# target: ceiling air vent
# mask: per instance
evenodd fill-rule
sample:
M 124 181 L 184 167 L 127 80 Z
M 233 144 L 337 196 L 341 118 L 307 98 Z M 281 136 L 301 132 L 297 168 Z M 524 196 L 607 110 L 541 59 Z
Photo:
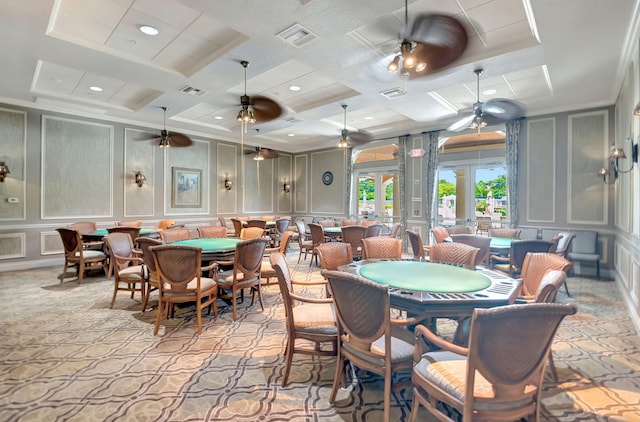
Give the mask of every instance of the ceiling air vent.
M 302 121 L 302 120 L 292 116 L 290 116 L 283 119 L 284 120 L 290 123 L 297 123 Z
M 390 99 L 406 95 L 406 91 L 401 88 L 398 87 L 383 91 L 380 94 Z
M 298 23 L 297 23 L 279 33 L 275 35 L 280 38 L 284 41 L 289 43 L 297 47 L 300 47 L 318 38 L 318 36 Z
M 208 92 L 191 86 L 186 86 L 182 88 L 181 87 L 180 91 L 187 94 L 199 97 L 204 95 Z

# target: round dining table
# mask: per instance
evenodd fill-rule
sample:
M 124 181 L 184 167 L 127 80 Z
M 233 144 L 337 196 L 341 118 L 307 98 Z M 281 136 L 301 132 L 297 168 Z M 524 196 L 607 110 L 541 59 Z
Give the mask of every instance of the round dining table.
M 391 307 L 405 310 L 414 315 L 426 315 L 432 317 L 451 317 L 470 316 L 475 308 L 487 308 L 514 303 L 520 288 L 520 282 L 503 274 L 480 267 L 473 270 L 455 266 L 416 260 L 363 260 L 339 267 L 339 270 L 357 274 L 366 279 L 389 286 Z

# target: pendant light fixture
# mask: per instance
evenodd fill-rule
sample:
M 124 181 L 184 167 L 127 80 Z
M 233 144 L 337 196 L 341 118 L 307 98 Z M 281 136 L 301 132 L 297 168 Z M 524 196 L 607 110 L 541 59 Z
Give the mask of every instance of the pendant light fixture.
M 250 62 L 246 61 L 241 61 L 241 64 L 244 68 L 244 95 L 241 96 L 241 109 L 238 114 L 236 118 L 241 123 L 244 133 L 246 133 L 248 124 L 256 123 L 256 120 L 254 114 L 251 108 L 250 98 L 247 94 L 247 68 Z
M 338 143 L 337 146 L 340 148 L 347 148 L 351 145 L 349 145 L 349 141 L 347 139 L 348 135 L 348 131 L 346 125 L 346 121 L 347 105 L 343 103 L 342 107 L 344 111 L 344 125 L 343 129 L 341 133 L 341 138 Z

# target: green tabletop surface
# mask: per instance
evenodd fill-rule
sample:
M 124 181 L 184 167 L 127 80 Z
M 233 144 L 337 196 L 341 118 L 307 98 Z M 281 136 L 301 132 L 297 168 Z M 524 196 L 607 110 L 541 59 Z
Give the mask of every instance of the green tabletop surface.
M 381 261 L 364 265 L 359 270 L 360 276 L 379 283 L 403 290 L 407 290 L 437 293 L 459 293 L 483 290 L 491 285 L 491 280 L 487 276 L 469 269 L 442 264 L 416 261 Z
M 101 229 L 95 231 L 91 233 L 89 233 L 89 235 L 102 236 L 106 236 L 108 233 L 106 229 Z M 158 229 L 142 228 L 140 230 L 140 234 L 145 234 L 156 233 Z
M 490 244 L 490 248 L 510 248 L 511 244 L 511 242 L 516 239 L 510 238 L 504 238 L 492 237 L 491 240 Z
M 327 227 L 323 228 L 323 230 L 325 233 L 341 233 L 341 227 Z
M 234 250 L 237 244 L 243 240 L 235 238 L 199 238 L 197 239 L 192 239 L 173 242 L 171 244 L 179 245 L 194 246 L 201 247 L 203 252 L 214 252 L 219 251 Z

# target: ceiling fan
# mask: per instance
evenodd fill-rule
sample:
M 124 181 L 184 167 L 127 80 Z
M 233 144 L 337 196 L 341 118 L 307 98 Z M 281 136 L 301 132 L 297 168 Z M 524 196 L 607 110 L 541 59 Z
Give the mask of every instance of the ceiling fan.
M 525 111 L 521 105 L 515 102 L 505 99 L 491 99 L 486 102 L 481 102 L 479 94 L 480 92 L 480 79 L 483 69 L 480 68 L 473 71 L 477 78 L 477 100 L 473 105 L 473 113 L 470 114 L 460 119 L 448 127 L 447 130 L 457 132 L 469 128 L 477 129 L 479 134 L 482 127 L 490 126 L 504 123 L 513 118 L 523 115 Z
M 247 95 L 247 69 L 250 63 L 244 60 L 240 62 L 244 69 L 244 94 L 240 98 L 240 102 L 241 108 L 236 118 L 242 124 L 244 132 L 246 132 L 247 125 L 253 123 L 264 123 L 278 118 L 283 112 L 283 108 L 275 101 L 263 96 L 253 96 L 251 97 Z
M 266 159 L 273 159 L 278 157 L 279 155 L 275 150 L 268 148 L 261 147 L 259 141 L 259 129 L 255 129 L 256 133 L 257 144 L 254 149 L 246 149 L 245 152 L 246 155 L 252 155 L 254 160 L 259 161 Z
M 170 147 L 186 147 L 192 145 L 192 140 L 187 136 L 183 134 L 175 132 L 168 132 L 166 128 L 166 115 L 167 107 L 160 107 L 163 111 L 163 128 L 161 132 L 160 136 L 153 139 L 154 142 L 159 141 L 159 145 L 161 148 Z
M 408 31 L 408 0 L 405 0 L 405 28 L 401 37 L 400 50 L 388 65 L 387 70 L 392 73 L 399 71 L 403 75 L 407 75 L 411 79 L 435 73 L 452 63 L 461 56 L 466 49 L 468 42 L 468 36 L 465 27 L 454 17 L 442 14 L 421 14 L 414 19 L 412 29 Z
M 346 125 L 346 117 L 347 109 L 348 105 L 344 104 L 340 107 L 342 107 L 344 111 L 344 126 L 341 132 L 341 138 L 338 142 L 338 147 L 343 148 L 347 148 L 352 146 L 356 146 L 365 144 L 373 140 L 373 136 L 367 132 L 363 131 L 349 132 Z

